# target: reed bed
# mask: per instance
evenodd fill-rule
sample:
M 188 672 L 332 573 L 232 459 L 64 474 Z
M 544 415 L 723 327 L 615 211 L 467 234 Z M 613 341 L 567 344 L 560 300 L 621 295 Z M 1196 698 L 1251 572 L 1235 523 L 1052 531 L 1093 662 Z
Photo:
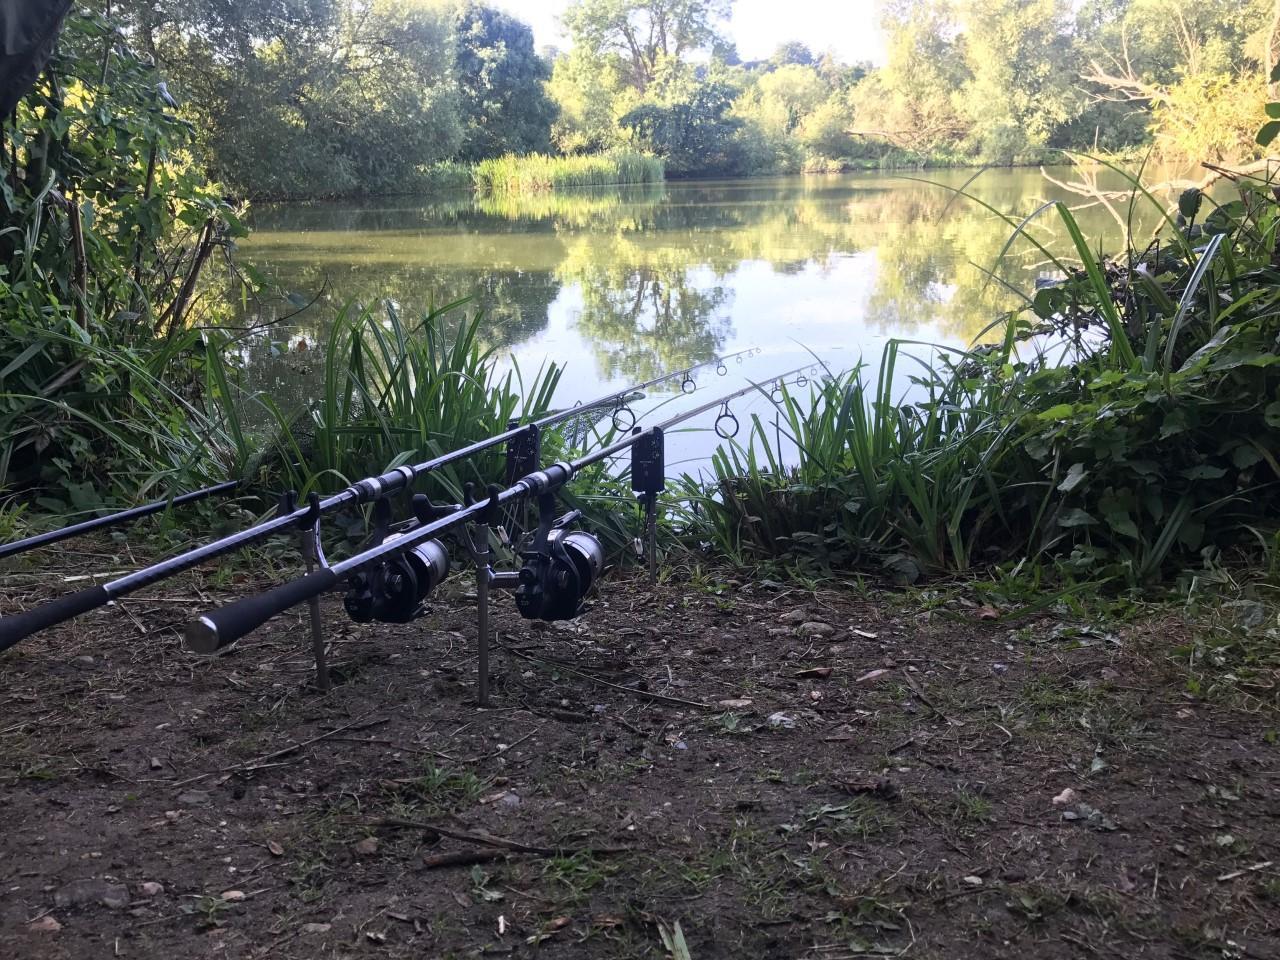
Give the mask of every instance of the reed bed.
M 483 161 L 475 165 L 473 172 L 475 187 L 479 194 L 497 196 L 545 193 L 568 189 L 663 183 L 665 176 L 664 162 L 656 157 L 635 151 L 621 150 L 601 154 L 559 157 L 537 154 L 524 156 L 508 155 Z

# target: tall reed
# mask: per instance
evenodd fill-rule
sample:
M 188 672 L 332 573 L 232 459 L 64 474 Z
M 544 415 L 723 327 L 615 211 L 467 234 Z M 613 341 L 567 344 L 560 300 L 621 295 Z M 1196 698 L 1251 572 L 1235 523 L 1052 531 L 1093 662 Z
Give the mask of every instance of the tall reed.
M 304 493 L 330 489 L 404 464 L 429 459 L 505 430 L 510 420 L 534 417 L 547 412 L 561 375 L 560 367 L 548 362 L 527 380 L 517 365 L 504 371 L 494 350 L 483 350 L 477 340 L 482 315 L 466 316 L 461 301 L 428 311 L 418 321 L 406 321 L 394 306 L 346 307 L 335 320 L 325 346 L 323 394 L 302 414 L 282 411 L 267 397 L 257 398 L 272 412 L 278 431 L 267 455 L 252 466 L 255 473 L 281 472 L 292 487 Z M 424 489 L 457 498 L 465 481 L 491 482 L 499 477 L 501 449 L 438 472 Z
M 483 195 L 533 194 L 576 188 L 661 183 L 665 176 L 664 161 L 651 155 L 629 150 L 620 150 L 601 154 L 559 157 L 537 154 L 522 156 L 511 154 L 482 161 L 475 165 L 473 176 L 477 192 Z

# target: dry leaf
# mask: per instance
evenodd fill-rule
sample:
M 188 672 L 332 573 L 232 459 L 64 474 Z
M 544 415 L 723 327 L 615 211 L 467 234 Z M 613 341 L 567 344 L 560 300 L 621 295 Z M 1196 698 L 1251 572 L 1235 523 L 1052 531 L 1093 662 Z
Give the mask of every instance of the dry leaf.
M 805 669 L 797 672 L 794 676 L 797 678 L 814 678 L 825 679 L 830 677 L 833 672 L 833 668 L 828 666 L 823 667 L 814 667 Z

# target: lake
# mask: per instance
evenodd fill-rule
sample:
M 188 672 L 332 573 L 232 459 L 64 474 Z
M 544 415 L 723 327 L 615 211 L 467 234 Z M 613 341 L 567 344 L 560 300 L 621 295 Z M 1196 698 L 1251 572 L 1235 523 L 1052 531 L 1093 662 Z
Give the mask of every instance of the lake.
M 729 362 L 720 378 L 713 363 L 699 371 L 697 394 L 680 398 L 678 380 L 668 385 L 669 411 L 819 359 L 837 371 L 876 361 L 888 337 L 964 347 L 1017 299 L 1008 287 L 1032 292 L 1037 278 L 1054 276 L 1043 257 L 1021 244 L 1000 258 L 1012 227 L 979 204 L 955 195 L 975 171 L 938 170 L 899 175 L 877 173 L 704 182 L 510 199 L 463 197 L 258 206 L 251 215 L 252 236 L 240 244 L 238 256 L 299 301 L 315 302 L 308 310 L 243 342 L 249 385 L 270 393 L 284 406 L 300 404 L 318 389 L 320 352 L 313 348 L 342 302 L 390 299 L 407 315 L 465 297 L 484 314 L 483 339 L 527 371 L 551 360 L 566 367 L 557 401 L 570 404 L 726 354 L 753 348 L 754 356 Z M 1021 219 L 1052 198 L 1083 202 L 1032 169 L 986 170 L 969 188 L 982 202 Z M 1077 212 L 1087 236 L 1113 249 L 1122 241 L 1116 216 L 1095 205 Z M 1066 235 L 1054 211 L 1037 218 L 1038 235 L 1062 250 Z M 249 322 L 278 319 L 297 309 L 284 302 L 247 308 Z M 759 396 L 734 408 L 745 413 L 769 407 Z

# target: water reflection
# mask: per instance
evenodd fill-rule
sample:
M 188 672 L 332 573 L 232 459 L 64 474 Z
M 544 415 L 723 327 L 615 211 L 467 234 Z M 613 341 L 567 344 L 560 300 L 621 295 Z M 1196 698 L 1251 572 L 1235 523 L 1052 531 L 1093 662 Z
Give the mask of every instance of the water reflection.
M 761 346 L 775 359 L 808 349 L 845 367 L 890 335 L 959 344 L 970 341 L 1016 299 L 1009 288 L 1030 290 L 1047 266 L 1022 246 L 1000 256 L 1012 229 L 1005 221 L 939 186 L 904 177 L 848 176 L 673 185 L 481 201 L 466 195 L 426 201 L 294 205 L 259 209 L 239 256 L 288 290 L 308 299 L 322 291 L 318 305 L 291 325 L 289 342 L 317 340 L 343 302 L 390 299 L 408 313 L 468 296 L 485 314 L 484 341 L 534 367 L 548 357 L 569 365 L 569 400 L 598 394 L 604 384 L 641 380 L 745 346 Z M 247 343 L 248 378 L 286 403 L 299 402 L 314 390 L 319 357 L 314 352 L 279 355 L 280 332 Z M 992 207 L 1021 216 L 1060 194 L 1035 171 L 988 171 L 970 188 Z M 1100 209 L 1080 212 L 1084 232 L 1109 244 L 1118 241 L 1116 224 Z M 971 172 L 937 171 L 928 178 L 958 188 Z M 255 305 L 246 321 L 271 320 L 282 307 Z M 1031 228 L 1054 244 L 1047 219 Z

